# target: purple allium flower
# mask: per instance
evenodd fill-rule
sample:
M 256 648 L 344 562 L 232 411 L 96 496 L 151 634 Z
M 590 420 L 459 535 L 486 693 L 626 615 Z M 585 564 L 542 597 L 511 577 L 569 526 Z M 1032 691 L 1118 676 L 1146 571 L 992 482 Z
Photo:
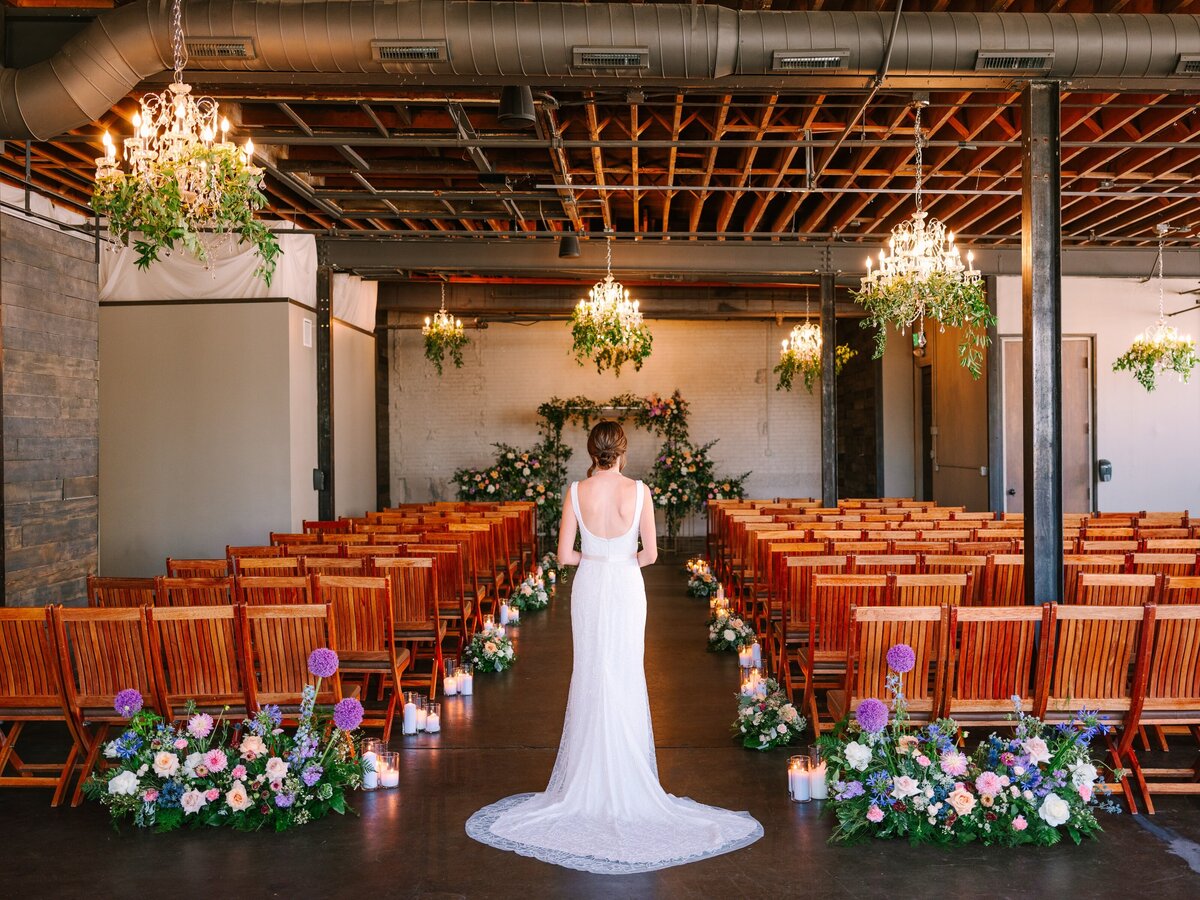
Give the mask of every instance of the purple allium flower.
M 361 702 L 355 698 L 351 697 L 342 700 L 335 705 L 333 715 L 333 720 L 336 727 L 343 731 L 351 731 L 357 728 L 363 720 L 364 712 Z
M 336 652 L 328 648 L 317 648 L 311 652 L 308 661 L 308 667 L 311 674 L 319 678 L 328 678 L 335 674 L 338 669 L 339 661 Z
M 277 808 L 285 809 L 290 807 L 293 805 L 294 799 L 291 794 L 279 793 L 275 795 L 274 801 Z
M 323 767 L 316 765 L 310 765 L 302 771 L 301 778 L 306 787 L 313 787 L 319 781 L 323 774 Z
M 890 669 L 897 673 L 902 674 L 911 671 L 915 665 L 915 653 L 910 645 L 903 643 L 894 644 L 887 652 L 886 660 Z
M 128 688 L 120 691 L 114 699 L 114 708 L 117 713 L 126 718 L 131 718 L 143 708 L 143 697 L 138 689 Z
M 886 705 L 876 698 L 867 698 L 860 703 L 855 714 L 859 726 L 865 731 L 875 733 L 882 732 L 887 725 L 889 716 Z

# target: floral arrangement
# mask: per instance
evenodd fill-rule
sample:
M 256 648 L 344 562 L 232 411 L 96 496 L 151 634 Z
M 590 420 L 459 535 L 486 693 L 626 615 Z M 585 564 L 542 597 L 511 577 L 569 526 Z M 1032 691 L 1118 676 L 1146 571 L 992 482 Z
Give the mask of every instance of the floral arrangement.
M 1161 321 L 1157 325 L 1137 337 L 1127 351 L 1114 362 L 1112 371 L 1131 371 L 1138 382 L 1149 392 L 1155 391 L 1158 375 L 1174 371 L 1182 382 L 1187 382 L 1198 361 L 1195 340 L 1188 336 L 1180 336 L 1177 330 Z
M 754 630 L 744 619 L 723 606 L 714 612 L 708 623 L 708 650 L 713 651 L 723 651 L 736 650 L 751 646 L 757 640 Z
M 502 628 L 494 627 L 475 634 L 467 647 L 463 651 L 463 660 L 473 664 L 476 672 L 500 672 L 511 668 L 516 660 L 513 644 L 510 638 L 506 636 Z
M 238 237 L 238 242 L 252 245 L 261 262 L 255 273 L 270 285 L 280 250 L 277 236 L 254 215 L 266 205 L 267 199 L 262 190 L 262 169 L 249 164 L 242 149 L 225 142 L 198 144 L 186 154 L 168 157 L 162 156 L 154 163 L 155 176 L 152 180 L 112 167 L 97 177 L 91 204 L 96 215 L 106 217 L 111 235 L 127 246 L 132 238 L 139 268 L 146 269 L 163 253 L 173 251 L 177 242 L 200 262 L 208 262 L 205 232 Z M 206 195 L 219 197 L 216 203 L 192 203 L 181 186 L 186 180 L 186 173 L 202 170 L 207 173 Z
M 715 576 L 709 570 L 705 569 L 696 572 L 690 576 L 687 585 L 687 590 L 690 595 L 697 598 L 706 599 L 715 594 L 720 586 Z
M 868 697 L 859 704 L 852 722 L 843 721 L 833 733 L 817 741 L 829 766 L 831 805 L 838 822 L 831 841 L 850 842 L 860 839 L 906 837 L 913 843 L 963 844 L 975 841 L 1006 846 L 1025 844 L 1052 845 L 1066 836 L 1077 842 L 1100 831 L 1095 809 L 1117 812 L 1090 753 L 1090 741 L 1108 730 L 1095 714 L 1080 712 L 1072 722 L 1053 727 L 1023 713 L 1015 696 L 1016 726 L 1013 738 L 990 735 L 970 757 L 958 747 L 958 724 L 947 718 L 917 729 L 909 721 L 900 677 L 914 667 L 915 655 L 909 646 L 898 643 L 887 652 L 892 711 L 880 700 Z
M 572 352 L 581 367 L 589 361 L 595 364 L 598 374 L 611 367 L 619 377 L 622 365 L 632 362 L 636 371 L 640 370 L 652 351 L 652 335 L 637 309 L 637 304 L 629 300 L 627 290 L 621 300 L 621 285 L 613 280 L 610 272 L 603 282 L 598 282 L 592 289 L 593 301 L 582 301 L 573 309 L 570 320 L 572 339 Z
M 685 441 L 677 444 L 667 443 L 661 449 L 646 480 L 656 506 L 663 508 L 666 520 L 668 536 L 673 538 L 678 534 L 681 523 L 688 514 L 702 510 L 707 500 L 740 498 L 744 496 L 744 483 L 749 473 L 734 477 L 720 478 L 714 474 L 714 465 L 708 453 L 716 441 L 696 447 Z
M 876 329 L 874 358 L 881 358 L 885 350 L 889 323 L 902 331 L 927 318 L 939 321 L 941 331 L 949 326 L 963 329 L 958 349 L 960 364 L 978 380 L 982 372 L 983 352 L 989 343 L 987 328 L 996 324 L 996 318 L 988 304 L 982 280 L 976 279 L 962 280 L 942 273 L 919 277 L 910 277 L 885 286 L 882 281 L 863 280 L 862 290 L 853 293 L 855 300 L 867 311 L 861 327 Z
M 540 569 L 527 577 L 516 588 L 510 596 L 509 605 L 514 607 L 523 612 L 541 610 L 548 607 L 550 600 L 549 592 L 546 587 L 545 580 Z
M 231 732 L 228 721 L 195 711 L 195 704 L 189 704 L 186 722 L 176 726 L 143 707 L 143 698 L 135 688 L 120 691 L 113 702 L 117 713 L 131 719 L 128 729 L 104 747 L 104 756 L 114 764 L 108 772 L 94 774 L 84 786 L 85 795 L 109 808 L 114 825 L 129 819 L 137 826 L 168 832 L 182 827 L 228 826 L 241 830 L 287 830 L 330 814 L 347 812 L 346 791 L 361 786 L 363 769 L 354 747 L 354 733 L 363 719 L 363 707 L 355 697 L 341 700 L 328 715 L 316 711 L 315 702 L 322 680 L 336 673 L 339 661 L 334 651 L 320 647 L 309 656 L 309 668 L 317 683 L 304 687 L 297 730 L 289 736 L 281 727 L 282 715 L 276 706 L 266 706 Z
M 470 338 L 465 333 L 459 320 L 456 327 L 432 327 L 427 324 L 422 330 L 425 356 L 434 366 L 439 376 L 443 374 L 444 358 L 448 355 L 456 368 L 463 368 L 463 351 L 470 342 Z
M 807 722 L 790 701 L 786 693 L 775 679 L 767 679 L 761 683 L 765 688 L 765 697 L 757 693 L 739 694 L 737 719 L 732 726 L 734 733 L 741 738 L 743 745 L 746 749 L 765 750 L 788 745 L 804 731 Z
M 821 355 L 802 353 L 793 348 L 788 348 L 781 353 L 781 359 L 773 371 L 779 378 L 775 389 L 791 391 L 796 375 L 802 375 L 807 390 L 811 395 L 813 387 L 822 374 Z M 840 344 L 835 347 L 835 374 L 839 374 L 846 363 L 858 353 L 847 344 Z
M 539 568 L 544 576 L 552 595 L 559 584 L 565 584 L 567 580 L 567 570 L 559 562 L 555 553 L 549 551 L 540 559 Z

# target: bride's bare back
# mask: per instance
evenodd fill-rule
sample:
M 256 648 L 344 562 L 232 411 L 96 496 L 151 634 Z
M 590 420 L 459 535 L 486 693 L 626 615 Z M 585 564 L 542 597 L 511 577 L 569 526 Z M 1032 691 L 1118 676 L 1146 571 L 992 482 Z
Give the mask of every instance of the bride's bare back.
M 612 540 L 625 534 L 633 527 L 638 504 L 638 490 L 644 493 L 639 528 L 643 548 L 638 554 L 638 563 L 642 566 L 652 565 L 657 556 L 653 501 L 648 488 L 638 482 L 624 476 L 615 467 L 599 470 L 577 484 L 577 498 L 584 527 L 595 537 Z M 570 503 L 565 502 L 559 531 L 558 560 L 564 564 L 577 566 L 581 554 L 574 549 L 578 526 Z

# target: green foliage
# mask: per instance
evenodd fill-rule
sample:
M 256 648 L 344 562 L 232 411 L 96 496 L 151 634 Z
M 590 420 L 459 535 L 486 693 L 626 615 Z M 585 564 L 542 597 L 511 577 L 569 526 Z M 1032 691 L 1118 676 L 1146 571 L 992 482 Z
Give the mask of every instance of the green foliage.
M 922 315 L 941 324 L 962 329 L 962 339 L 958 345 L 959 363 L 977 379 L 982 373 L 983 353 L 989 343 L 987 329 L 996 323 L 995 314 L 990 310 L 982 282 L 965 282 L 942 275 L 934 275 L 924 279 L 909 278 L 886 292 L 878 285 L 869 285 L 854 293 L 855 299 L 868 313 L 861 323 L 862 327 L 876 329 L 874 359 L 882 357 L 887 341 L 886 328 L 890 324 L 899 329 L 911 328 Z
M 448 332 L 437 330 L 424 334 L 424 355 L 435 367 L 439 375 L 443 375 L 443 363 L 446 355 L 449 355 L 456 368 L 463 368 L 463 349 L 470 343 L 470 339 L 461 331 Z
M 791 391 L 796 375 L 802 375 L 806 389 L 811 394 L 815 382 L 821 378 L 822 372 L 820 357 L 804 357 L 790 349 L 781 356 L 780 362 L 773 371 L 780 377 L 775 389 Z M 858 353 L 848 345 L 842 344 L 835 347 L 835 374 L 840 374 L 844 365 Z
M 744 483 L 750 472 L 734 477 L 716 475 L 709 451 L 716 441 L 700 446 L 693 445 L 685 439 L 680 441 L 667 441 L 660 449 L 646 482 L 650 489 L 654 504 L 663 509 L 669 538 L 675 537 L 683 520 L 688 514 L 703 510 L 708 500 L 744 498 Z
M 636 371 L 640 370 L 652 351 L 652 334 L 644 322 L 634 326 L 627 325 L 614 311 L 599 321 L 592 317 L 582 315 L 577 306 L 571 317 L 572 351 L 579 365 L 583 366 L 589 360 L 595 364 L 598 374 L 611 367 L 619 377 L 622 365 L 632 362 Z
M 280 250 L 277 236 L 264 224 L 255 218 L 255 213 L 266 205 L 266 198 L 261 189 L 261 172 L 243 163 L 241 149 L 216 145 L 209 147 L 198 146 L 192 153 L 171 164 L 161 163 L 156 171 L 157 177 L 152 183 L 128 173 L 122 172 L 97 178 L 91 206 L 97 215 L 107 217 L 109 230 L 115 238 L 128 245 L 132 239 L 139 267 L 145 269 L 178 244 L 203 263 L 210 259 L 201 234 L 207 231 L 237 236 L 240 243 L 252 244 L 261 262 L 255 274 L 270 285 Z M 215 186 L 220 185 L 219 201 L 214 203 L 185 203 L 176 173 L 186 167 L 202 164 L 207 166 L 211 196 L 216 194 Z
M 1113 363 L 1113 371 L 1131 371 L 1138 382 L 1149 392 L 1155 391 L 1157 378 L 1160 373 L 1175 372 L 1183 382 L 1188 382 L 1192 369 L 1197 365 L 1196 342 L 1189 338 L 1180 338 L 1174 328 L 1169 328 L 1165 338 L 1160 340 L 1146 339 L 1140 336 L 1123 355 Z

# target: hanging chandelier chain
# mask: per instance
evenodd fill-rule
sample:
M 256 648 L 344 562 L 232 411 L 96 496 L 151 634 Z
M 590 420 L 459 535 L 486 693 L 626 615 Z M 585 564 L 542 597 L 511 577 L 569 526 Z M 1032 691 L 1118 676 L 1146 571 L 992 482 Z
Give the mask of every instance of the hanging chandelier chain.
M 183 83 L 183 73 L 187 59 L 182 22 L 182 0 L 173 0 L 172 27 L 172 40 L 174 71 L 174 82 Z
M 444 280 L 440 282 L 440 312 L 444 314 L 446 312 L 445 299 L 445 282 Z
M 914 130 L 915 152 L 915 205 L 918 212 L 922 210 L 923 162 L 923 148 L 924 142 L 921 127 L 921 105 L 915 105 L 915 123 Z
M 613 238 L 610 234 L 606 242 L 606 274 L 610 280 L 612 276 L 612 246 Z

